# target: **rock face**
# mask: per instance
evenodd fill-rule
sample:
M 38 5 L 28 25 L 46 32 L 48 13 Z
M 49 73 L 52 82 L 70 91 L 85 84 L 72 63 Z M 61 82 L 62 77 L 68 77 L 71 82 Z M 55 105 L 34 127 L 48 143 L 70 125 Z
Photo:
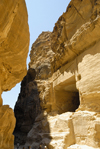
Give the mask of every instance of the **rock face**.
M 4 91 L 10 90 L 10 89 L 16 85 L 16 83 L 20 82 L 20 79 L 21 81 L 24 75 L 25 77 L 26 71 L 26 60 L 28 51 L 29 43 L 29 36 L 28 23 L 28 18 L 26 9 L 25 2 L 24 0 L 18 1 L 20 0 L 14 0 L 16 1 L 11 0 L 7 2 L 5 0 L 0 3 L 0 14 L 2 14 L 2 17 L 0 17 L 0 57 L 0 71 L 1 77 L 2 79 L 0 83 L 1 85 L 1 90 Z M 5 10 L 7 11 L 4 11 Z
M 14 147 L 14 136 L 12 135 L 15 125 L 16 120 L 15 119 L 13 110 L 11 108 L 10 109 L 8 105 L 3 105 L 5 106 L 1 106 L 0 109 L 0 148 L 3 149 L 11 149 L 9 148 L 13 149 Z
M 29 63 L 29 67 L 36 70 L 36 77 L 35 79 L 37 83 L 39 93 L 40 101 L 40 102 L 42 109 L 47 109 L 49 112 L 51 108 L 50 98 L 52 101 L 52 94 L 49 92 L 52 92 L 52 82 L 51 75 L 52 77 L 51 65 L 51 61 L 53 57 L 54 53 L 51 48 L 51 32 L 42 32 L 39 36 L 37 40 L 36 40 L 34 44 L 33 42 L 32 49 L 30 55 L 31 62 Z M 36 57 L 33 56 L 35 55 Z
M 35 149 L 37 149 L 40 144 L 43 146 L 47 145 L 49 149 L 87 149 L 100 149 L 100 91 L 100 33 L 99 35 L 100 27 L 100 4 L 99 0 L 72 0 L 68 6 L 66 12 L 60 17 L 55 25 L 53 32 L 48 34 L 50 34 L 50 39 L 48 43 L 47 38 L 43 37 L 49 33 L 42 33 L 33 45 L 31 52 L 31 61 L 29 65 L 30 67 L 35 69 L 37 74 L 35 80 L 37 83 L 39 94 L 40 100 L 41 112 L 36 118 L 33 126 L 31 130 L 29 131 L 25 145 L 26 146 L 30 145 Z M 47 65 L 43 68 L 47 62 L 47 58 L 49 60 Z M 46 48 L 43 47 L 47 47 L 47 51 L 44 55 Z M 48 56 L 49 49 L 51 54 Z M 46 69 L 48 65 L 50 69 Z M 47 42 L 49 46 L 47 46 Z
M 38 38 L 32 46 L 32 50 L 30 55 L 31 59 L 31 61 L 29 65 L 30 68 L 29 69 L 21 84 L 21 91 L 20 93 L 14 109 L 15 115 L 17 121 L 16 126 L 14 133 L 15 137 L 15 144 L 19 142 L 19 143 L 23 145 L 24 144 L 26 140 L 27 134 L 32 127 L 37 116 L 42 110 L 42 109 L 46 109 L 50 110 L 50 103 L 46 104 L 49 97 L 48 96 L 49 91 L 47 91 L 47 87 L 49 90 L 50 86 L 50 80 L 47 79 L 52 76 L 51 71 L 50 59 L 52 58 L 53 54 L 52 49 L 51 51 L 50 37 L 51 33 L 49 32 L 43 32 Z M 36 57 L 34 59 L 33 56 L 35 53 Z M 36 79 L 36 80 L 33 79 L 37 78 Z M 45 99 L 44 97 L 45 95 Z M 40 106 L 41 104 L 41 108 Z
M 15 144 L 20 143 L 20 144 L 24 144 L 26 139 L 27 134 L 30 130 L 32 127 L 35 120 L 35 119 L 40 111 L 39 92 L 38 94 L 37 84 L 35 80 L 34 82 L 34 79 L 36 75 L 36 73 L 34 69 L 30 68 L 27 73 L 27 74 L 24 78 L 21 84 L 21 91 L 19 95 L 18 100 L 16 103 L 14 111 L 17 123 L 16 124 L 15 131 L 14 129 L 15 140 Z
M 99 12 L 100 7 L 100 3 L 99 0 L 86 0 L 88 1 L 82 0 L 72 0 L 69 5 L 68 4 L 67 10 L 58 20 L 58 21 L 55 25 L 52 35 L 51 40 L 51 44 L 52 50 L 56 53 L 52 62 L 53 72 L 54 72 L 58 69 L 63 65 L 67 63 L 76 57 L 85 50 L 89 47 L 93 45 L 96 41 L 100 39 L 100 36 L 98 32 L 99 28 L 99 23 L 100 19 L 99 16 L 100 10 Z
M 1 127 L 0 134 L 0 148 L 3 149 L 13 149 L 14 147 L 14 138 L 12 134 L 15 126 L 15 118 L 13 112 L 9 107 L 10 106 L 2 106 L 2 100 L 1 95 L 3 91 L 7 91 L 9 90 L 16 85 L 16 83 L 20 82 L 23 78 L 25 75 L 27 70 L 26 67 L 26 60 L 28 51 L 29 43 L 29 33 L 28 22 L 28 18 L 25 1 L 23 0 L 14 0 L 6 1 L 8 0 L 4 0 L 0 2 L 0 16 L 1 14 L 0 21 L 0 129 Z
M 34 68 L 36 71 L 36 80 L 45 80 L 52 76 L 51 69 L 51 64 L 50 62 L 52 58 L 54 53 L 51 48 L 51 32 L 42 32 L 39 36 L 37 40 L 33 43 L 31 53 L 30 51 L 30 55 L 31 63 L 30 61 L 29 66 L 30 68 Z M 34 56 L 35 54 L 35 58 Z

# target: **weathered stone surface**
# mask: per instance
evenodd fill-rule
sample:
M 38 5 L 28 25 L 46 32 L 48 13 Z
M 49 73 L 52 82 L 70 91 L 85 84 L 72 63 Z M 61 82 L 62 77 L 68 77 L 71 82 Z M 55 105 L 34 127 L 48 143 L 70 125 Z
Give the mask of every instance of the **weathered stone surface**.
M 95 148 L 87 146 L 88 145 L 80 145 L 74 144 L 76 145 L 73 145 L 67 148 L 70 149 L 98 149 L 100 148 Z
M 100 140 L 99 142 L 100 136 L 100 114 L 99 116 L 96 112 L 80 111 L 78 112 L 73 113 L 71 112 L 67 112 L 60 115 L 53 115 L 51 116 L 44 113 L 44 114 L 38 116 L 33 127 L 30 132 L 29 132 L 27 137 L 27 141 L 25 145 L 26 147 L 30 144 L 33 148 L 37 149 L 40 143 L 43 146 L 47 145 L 51 149 L 64 149 L 68 148 L 68 149 L 72 148 L 76 149 L 78 148 L 83 149 L 84 147 L 92 149 L 99 149 L 100 147 Z M 73 144 L 77 144 L 78 145 L 73 145 Z
M 100 33 L 99 35 L 100 27 L 100 4 L 99 0 L 72 0 L 69 5 L 65 13 L 60 17 L 55 25 L 53 32 L 51 33 L 42 33 L 33 45 L 33 49 L 31 52 L 31 57 L 30 68 L 34 68 L 36 70 L 37 74 L 35 79 L 37 83 L 39 93 L 42 112 L 38 116 L 35 120 L 33 127 L 30 131 L 27 136 L 26 146 L 31 145 L 32 147 L 37 149 L 40 144 L 43 146 L 47 145 L 49 149 L 84 149 L 82 148 L 99 149 L 100 147 L 100 89 Z M 45 54 L 44 49 L 45 45 L 51 51 L 51 55 Z M 42 67 L 42 63 L 45 67 L 44 61 L 46 63 L 50 56 L 50 61 L 48 61 L 48 69 Z M 50 36 L 50 40 L 48 42 L 47 39 L 43 37 L 49 37 L 47 34 L 51 35 Z M 47 49 L 46 54 L 48 50 Z
M 51 95 L 52 90 L 52 82 L 51 75 L 52 77 L 51 66 L 51 60 L 54 54 L 54 53 L 51 48 L 51 32 L 42 32 L 34 43 L 33 42 L 32 49 L 30 55 L 31 62 L 29 63 L 29 67 L 32 68 L 34 68 L 36 72 L 36 77 L 35 79 L 37 83 L 39 93 L 40 101 L 40 102 L 42 109 L 48 109 L 46 110 L 50 112 L 51 110 L 52 94 Z M 35 58 L 34 56 L 35 54 Z
M 0 149 L 13 149 L 14 147 L 14 136 L 12 135 L 15 125 L 16 122 L 13 111 L 11 108 L 10 109 L 8 105 L 3 105 L 5 106 L 1 106 L 0 109 Z
M 54 28 L 53 32 L 51 36 L 51 45 L 52 49 L 55 53 L 55 55 L 52 62 L 52 71 L 54 72 L 63 65 L 67 63 L 76 57 L 85 50 L 92 46 L 94 43 L 100 39 L 100 36 L 98 30 L 100 30 L 100 25 L 99 27 L 100 21 L 100 15 L 99 17 L 100 10 L 99 12 L 100 6 L 100 2 L 97 0 L 89 0 L 85 1 L 85 0 L 80 1 L 82 0 L 76 1 L 78 0 L 72 0 L 68 6 L 67 10 L 66 11 L 59 19 Z
M 72 120 L 73 118 L 73 123 L 75 136 L 76 144 L 85 145 L 96 148 L 97 146 L 97 148 L 100 147 L 99 137 L 97 136 L 100 136 L 100 133 L 98 127 L 99 129 L 100 121 L 100 117 L 97 117 L 97 113 L 93 112 L 83 111 L 85 112 L 80 111 L 78 112 L 77 112 L 73 115 Z
M 86 110 L 91 111 L 100 112 L 100 106 L 99 99 L 100 85 L 99 83 L 100 77 L 99 73 L 100 69 L 100 63 L 99 59 L 100 55 L 100 49 L 99 51 L 100 42 L 98 41 L 97 43 L 90 48 L 89 48 L 81 54 L 75 59 L 69 63 L 65 65 L 55 73 L 53 75 L 53 85 L 55 89 L 55 93 L 60 92 L 62 87 L 65 91 L 70 91 L 79 92 L 80 100 L 80 104 L 79 109 L 82 110 Z M 56 98 L 55 100 L 58 98 L 54 97 Z
M 13 112 L 14 111 L 8 107 L 10 106 L 2 106 L 2 100 L 1 95 L 3 91 L 7 91 L 9 90 L 22 80 L 25 75 L 27 70 L 26 67 L 26 60 L 28 51 L 29 43 L 29 35 L 28 18 L 25 1 L 23 0 L 7 0 L 2 0 L 4 1 L 0 1 L 0 149 L 13 149 L 14 147 L 14 136 L 12 135 L 15 125 L 15 118 Z
M 25 2 L 24 0 L 11 0 L 9 1 L 5 0 L 0 2 L 0 13 L 2 17 L 0 17 L 0 78 L 2 78 L 0 81 L 1 90 L 4 91 L 10 90 L 13 87 L 19 82 L 22 80 L 23 76 L 25 76 L 26 72 L 26 60 L 28 51 L 29 43 L 29 34 L 28 23 L 28 19 Z
M 26 148 L 29 144 L 30 145 L 35 149 L 37 149 L 39 144 L 42 144 L 42 146 L 48 146 L 48 148 L 57 149 L 66 149 L 67 147 L 68 146 L 75 143 L 75 138 L 73 128 L 72 121 L 71 119 L 72 113 L 68 113 L 60 115 L 52 116 L 48 115 L 44 113 L 40 116 L 38 116 L 35 122 L 35 124 L 31 130 L 28 134 L 27 139 L 27 143 L 25 144 Z
M 49 76 L 50 78 L 52 74 L 51 71 L 51 64 L 50 62 L 54 54 L 54 53 L 51 48 L 51 32 L 42 32 L 37 39 L 33 44 L 31 49 L 30 56 L 31 62 L 29 63 L 29 67 L 32 68 L 34 68 L 36 71 L 36 80 L 45 80 L 49 78 Z

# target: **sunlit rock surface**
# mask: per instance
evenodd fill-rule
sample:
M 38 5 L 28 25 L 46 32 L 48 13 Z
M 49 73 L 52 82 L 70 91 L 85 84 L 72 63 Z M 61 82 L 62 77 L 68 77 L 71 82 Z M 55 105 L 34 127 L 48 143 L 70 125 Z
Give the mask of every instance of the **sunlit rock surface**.
M 36 80 L 45 80 L 52 76 L 51 69 L 51 63 L 50 63 L 52 58 L 54 54 L 54 53 L 51 48 L 51 32 L 42 32 L 34 43 L 33 43 L 30 54 L 30 58 L 31 60 L 29 64 L 29 67 L 35 69 L 36 71 Z
M 51 41 L 51 45 L 52 49 L 55 53 L 54 60 L 53 58 L 52 65 L 52 71 L 54 71 L 54 72 L 63 65 L 67 63 L 76 57 L 85 50 L 92 46 L 100 39 L 100 35 L 98 31 L 99 31 L 100 27 L 99 28 L 100 20 L 100 15 L 99 17 L 100 11 L 100 4 L 99 0 L 71 0 L 71 1 L 68 6 L 66 12 L 61 16 L 60 17 L 55 25 L 54 29 L 52 33 Z
M 100 0 L 72 0 L 68 6 L 66 12 L 60 17 L 55 25 L 53 32 L 48 34 L 50 34 L 49 42 L 46 42 L 48 38 L 44 38 L 43 33 L 39 36 L 35 43 L 33 44 L 30 56 L 31 60 L 29 67 L 36 70 L 36 76 L 35 80 L 38 88 L 40 100 L 41 111 L 36 118 L 34 124 L 32 128 L 28 133 L 25 145 L 26 147 L 30 145 L 35 149 L 37 149 L 41 143 L 44 148 L 45 144 L 50 149 L 100 149 L 100 85 L 100 23 Z M 48 63 L 45 68 L 42 66 L 45 66 L 46 62 Z M 46 69 L 48 65 L 50 69 Z M 49 50 L 51 54 L 48 54 Z M 50 58 L 49 62 L 47 60 Z
M 29 35 L 28 22 L 28 18 L 25 4 L 26 5 L 24 0 L 12 0 L 8 1 L 4 0 L 0 2 L 0 13 L 2 17 L 0 17 L 0 78 L 2 78 L 0 82 L 2 91 L 6 91 L 9 90 L 16 85 L 16 83 L 20 82 L 22 80 L 26 73 L 26 60 L 28 51 L 29 43 Z
M 14 147 L 14 136 L 12 135 L 15 125 L 16 121 L 15 119 L 13 110 L 11 108 L 10 109 L 8 105 L 3 105 L 5 106 L 1 106 L 0 109 L 0 149 L 11 149 L 9 148 L 13 149 Z
M 10 106 L 2 106 L 2 100 L 1 95 L 3 91 L 7 91 L 14 87 L 17 83 L 21 81 L 26 74 L 27 69 L 26 68 L 26 60 L 28 51 L 29 43 L 29 33 L 28 22 L 28 18 L 25 1 L 23 0 L 2 0 L 4 1 L 0 1 L 0 48 L 0 149 L 13 149 L 14 147 L 14 136 L 12 135 L 15 125 L 15 118 L 13 112 L 14 111 L 8 107 Z

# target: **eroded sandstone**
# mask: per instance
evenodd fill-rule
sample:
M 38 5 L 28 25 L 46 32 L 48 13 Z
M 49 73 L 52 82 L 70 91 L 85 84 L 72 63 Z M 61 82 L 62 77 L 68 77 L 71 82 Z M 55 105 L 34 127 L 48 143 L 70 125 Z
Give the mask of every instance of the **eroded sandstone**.
M 99 102 L 100 96 L 100 37 L 99 33 L 100 29 L 100 2 L 97 0 L 72 0 L 68 6 L 66 12 L 60 17 L 55 25 L 53 32 L 48 34 L 50 34 L 50 40 L 47 41 L 48 38 L 44 38 L 42 35 L 46 35 L 49 33 L 42 33 L 33 45 L 32 47 L 31 56 L 30 68 L 35 69 L 37 73 L 35 80 L 37 83 L 39 94 L 40 99 L 41 113 L 39 113 L 35 120 L 32 128 L 28 133 L 26 141 L 25 146 L 31 145 L 33 148 L 37 149 L 40 144 L 44 147 L 46 145 L 50 149 L 81 149 L 85 148 L 89 149 L 99 149 L 100 147 L 100 100 Z M 48 65 L 50 69 L 43 68 L 45 65 L 47 62 L 46 66 Z M 51 55 L 46 54 L 50 49 Z M 43 37 L 43 43 L 41 41 Z
M 7 91 L 9 90 L 22 80 L 25 75 L 27 71 L 26 66 L 26 60 L 28 51 L 29 43 L 29 35 L 28 18 L 25 1 L 23 0 L 12 0 L 8 1 L 6 0 L 2 0 L 4 1 L 0 1 L 0 16 L 1 14 L 0 21 L 0 149 L 13 149 L 14 147 L 14 136 L 12 135 L 15 125 L 15 117 L 12 109 L 7 106 L 2 106 L 2 100 L 1 95 L 3 91 Z
M 1 90 L 4 91 L 10 90 L 10 89 L 16 85 L 16 83 L 20 82 L 20 81 L 26 73 L 26 60 L 28 51 L 29 43 L 29 36 L 28 23 L 28 18 L 27 14 L 25 1 L 23 0 L 19 1 L 19 0 L 12 1 L 14 0 L 7 1 L 5 0 L 0 3 L 0 15 L 1 13 L 2 17 L 0 17 L 0 56 L 0 77 L 2 78 L 0 82 Z
M 11 108 L 10 109 L 8 105 L 3 105 L 5 106 L 1 106 L 0 109 L 0 148 L 3 149 L 9 149 L 9 148 L 13 149 L 14 147 L 14 136 L 12 134 L 15 127 L 16 120 L 15 119 L 13 110 Z
M 72 0 L 69 5 L 68 4 L 67 10 L 58 20 L 54 28 L 51 39 L 51 45 L 52 49 L 55 53 L 55 55 L 52 62 L 52 71 L 54 72 L 58 69 L 63 65 L 67 63 L 76 57 L 85 50 L 92 46 L 97 41 L 100 39 L 99 32 L 98 33 L 99 27 L 100 18 L 99 14 L 100 4 L 98 0 L 91 0 L 93 1 L 88 0 L 86 1 L 84 0 L 80 1 L 82 0 L 76 1 L 78 0 Z

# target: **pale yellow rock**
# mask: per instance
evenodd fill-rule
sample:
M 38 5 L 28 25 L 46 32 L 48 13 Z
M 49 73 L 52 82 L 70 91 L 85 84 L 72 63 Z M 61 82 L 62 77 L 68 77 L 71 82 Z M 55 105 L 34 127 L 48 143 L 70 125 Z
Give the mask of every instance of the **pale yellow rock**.
M 50 128 L 50 135 L 52 138 L 52 139 L 49 145 L 49 148 L 60 149 L 65 149 L 72 144 L 76 143 L 75 142 L 74 129 L 73 130 L 72 118 L 71 120 L 72 113 L 66 113 L 56 116 L 52 117 L 49 119 L 48 120 Z
M 88 1 L 82 0 L 83 1 L 72 0 L 69 5 L 65 13 L 59 18 L 57 23 L 56 23 L 52 34 L 51 35 L 51 45 L 52 49 L 55 53 L 55 55 L 53 59 L 52 60 L 52 71 L 54 72 L 58 69 L 63 65 L 69 62 L 76 57 L 85 50 L 92 46 L 96 41 L 100 40 L 100 36 L 98 31 L 100 30 L 100 26 L 99 25 L 100 21 L 99 10 L 100 8 L 99 1 L 93 0 L 86 0 Z
M 80 95 L 80 103 L 81 101 L 80 109 L 83 110 L 95 111 L 100 112 L 100 100 L 99 102 L 100 94 L 100 74 L 99 76 L 100 72 L 100 48 L 99 50 L 100 45 L 100 41 L 98 42 L 93 46 L 86 51 L 78 57 L 77 61 L 78 65 L 78 74 L 80 74 L 81 78 L 81 79 L 77 81 L 76 85 L 79 91 Z
M 73 145 L 67 148 L 68 149 L 98 149 L 100 148 L 96 148 L 90 147 L 86 145 L 80 145 L 74 144 L 76 145 Z
M 81 148 L 79 149 L 86 147 L 83 145 L 87 145 L 87 148 L 91 147 L 92 148 L 100 148 L 100 130 L 99 132 L 100 126 L 100 121 L 99 117 L 100 107 L 100 100 L 99 102 L 100 96 L 100 89 L 99 85 L 100 81 L 100 74 L 99 76 L 100 70 L 100 64 L 99 60 L 100 52 L 99 46 L 100 48 L 100 42 L 98 41 L 97 43 L 90 48 L 89 48 L 81 54 L 73 61 L 68 64 L 65 65 L 56 72 L 53 75 L 53 85 L 55 94 L 57 94 L 54 99 L 52 106 L 54 110 L 58 111 L 55 105 L 59 105 L 60 110 L 61 109 L 68 103 L 69 108 L 72 106 L 71 98 L 68 97 L 67 92 L 74 91 L 74 93 L 78 91 L 79 91 L 79 95 L 80 103 L 79 108 L 76 110 L 80 112 L 75 112 L 75 113 L 72 117 L 74 130 L 76 143 L 77 144 L 81 145 L 75 148 Z M 69 104 L 67 100 L 67 98 L 71 103 Z M 64 94 L 65 90 L 66 88 L 66 94 Z M 66 108 L 66 113 L 68 109 L 68 108 Z M 73 98 L 74 101 L 76 99 L 74 98 Z M 67 103 L 65 100 L 66 99 Z
M 72 118 L 73 122 L 75 136 L 76 144 L 85 145 L 96 148 L 97 146 L 97 148 L 100 147 L 100 145 L 98 135 L 100 136 L 100 134 L 98 130 L 100 122 L 97 119 L 96 114 L 95 112 L 91 112 L 85 111 L 84 112 L 80 111 L 78 112 L 76 112 L 73 116 Z M 96 128 L 97 126 L 97 129 Z

